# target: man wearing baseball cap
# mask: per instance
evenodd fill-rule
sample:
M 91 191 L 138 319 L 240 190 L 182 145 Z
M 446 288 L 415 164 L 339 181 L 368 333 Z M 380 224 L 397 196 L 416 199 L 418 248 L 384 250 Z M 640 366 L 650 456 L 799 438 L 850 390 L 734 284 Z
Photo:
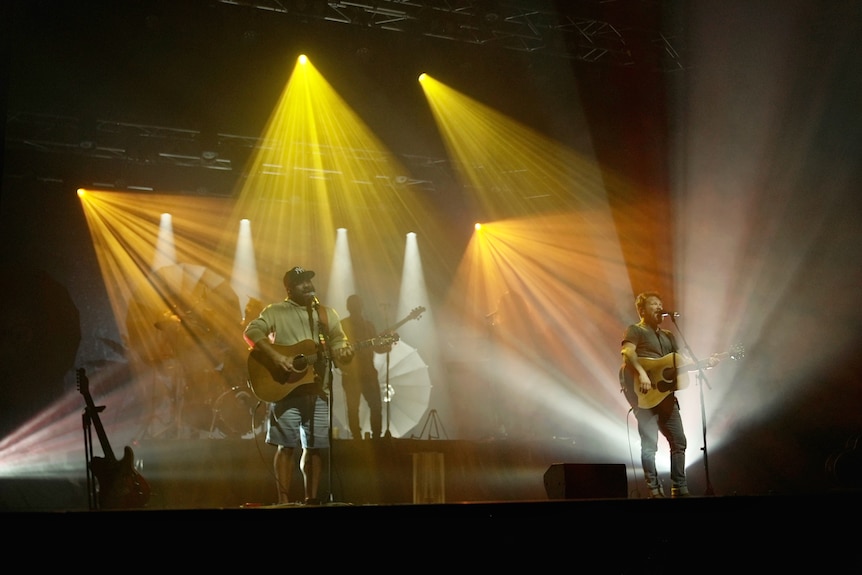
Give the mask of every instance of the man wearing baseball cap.
M 277 447 L 274 460 L 279 505 L 291 503 L 290 489 L 297 448 L 301 448 L 300 466 L 304 482 L 304 503 L 310 505 L 319 504 L 318 488 L 323 466 L 321 450 L 329 448 L 329 394 L 331 390 L 331 361 L 340 367 L 348 364 L 353 358 L 354 353 L 335 310 L 319 303 L 312 280 L 316 272 L 296 266 L 284 273 L 283 282 L 288 296 L 282 301 L 270 304 L 244 330 L 244 339 L 252 349 L 249 359 L 249 372 L 252 388 L 258 398 L 268 402 L 269 408 L 266 430 L 266 442 Z

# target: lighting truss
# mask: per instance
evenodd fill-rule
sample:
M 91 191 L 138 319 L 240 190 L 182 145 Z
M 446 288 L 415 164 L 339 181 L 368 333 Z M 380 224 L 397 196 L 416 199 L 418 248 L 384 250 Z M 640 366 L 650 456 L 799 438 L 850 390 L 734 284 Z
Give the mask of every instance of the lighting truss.
M 430 37 L 578 60 L 628 66 L 643 62 L 653 62 L 653 58 L 641 57 L 640 50 L 658 50 L 661 54 L 662 66 L 670 70 L 682 68 L 678 52 L 670 43 L 672 35 L 660 30 L 641 30 L 621 21 L 616 23 L 602 17 L 604 7 L 616 4 L 609 0 L 569 0 L 564 3 L 545 0 L 399 0 L 332 1 L 313 0 L 218 0 L 223 4 L 248 8 L 279 15 L 415 34 Z M 645 0 L 633 0 L 624 4 L 634 4 Z
M 54 155 L 79 161 L 92 160 L 91 167 L 106 166 L 144 167 L 195 169 L 223 173 L 233 178 L 248 176 L 242 172 L 252 152 L 284 145 L 263 138 L 225 133 L 210 134 L 208 138 L 218 152 L 215 157 L 207 157 L 202 153 L 204 136 L 201 131 L 118 121 L 100 120 L 84 121 L 74 117 L 24 112 L 15 112 L 7 115 L 6 150 L 11 153 Z M 339 148 L 292 141 L 291 146 L 314 146 L 316 154 L 345 156 L 357 161 L 378 165 L 395 157 L 383 151 L 354 148 Z M 441 172 L 449 167 L 446 159 L 415 155 L 403 155 L 398 158 L 399 162 L 410 170 L 420 173 Z M 417 185 L 425 191 L 435 191 L 434 178 L 420 179 L 405 176 L 402 185 Z M 23 167 L 16 162 L 9 162 L 6 175 L 15 176 L 15 170 Z M 96 180 L 113 181 L 114 178 L 92 174 Z

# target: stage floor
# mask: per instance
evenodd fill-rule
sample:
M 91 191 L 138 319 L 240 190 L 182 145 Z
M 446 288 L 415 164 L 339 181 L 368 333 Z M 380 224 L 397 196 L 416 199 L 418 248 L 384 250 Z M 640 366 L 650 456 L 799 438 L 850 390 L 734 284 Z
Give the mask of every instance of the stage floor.
M 681 500 L 646 500 L 639 473 L 624 462 L 602 459 L 570 440 L 515 441 L 509 440 L 466 441 L 453 440 L 386 439 L 378 441 L 335 440 L 327 456 L 320 494 L 324 505 L 316 507 L 278 506 L 272 469 L 273 448 L 258 439 L 154 439 L 134 445 L 136 467 L 152 491 L 144 509 L 106 512 L 110 514 L 145 513 L 152 517 L 186 516 L 207 517 L 212 513 L 227 515 L 285 511 L 305 516 L 350 520 L 364 518 L 387 519 L 405 515 L 417 519 L 436 517 L 479 519 L 502 519 L 539 516 L 564 518 L 570 513 L 584 519 L 609 513 L 636 514 L 642 511 L 741 514 L 747 529 L 763 520 L 762 513 L 809 512 L 821 517 L 819 529 L 830 520 L 823 513 L 845 514 L 852 522 L 859 499 L 858 490 L 815 490 L 787 495 L 706 493 L 695 488 L 693 498 Z M 57 477 L 48 475 L 0 479 L 0 511 L 29 512 L 64 514 L 90 513 L 90 494 L 82 461 L 75 461 L 70 472 Z M 291 488 L 295 500 L 302 500 L 301 475 L 297 469 Z M 631 525 L 620 525 L 619 530 L 633 529 Z M 784 525 L 772 525 L 782 531 Z
M 521 441 L 499 440 L 477 441 L 399 439 L 391 438 L 374 441 L 334 440 L 332 449 L 325 451 L 325 467 L 320 489 L 321 500 L 354 505 L 392 505 L 422 503 L 533 501 L 567 497 L 566 493 L 550 498 L 543 477 L 551 466 L 564 463 L 593 467 L 614 463 L 622 477 L 616 477 L 614 497 L 629 497 L 625 467 L 621 462 L 597 461 L 586 458 L 582 447 L 566 440 Z M 272 466 L 274 448 L 258 440 L 167 440 L 146 442 L 134 449 L 141 464 L 140 472 L 153 487 L 149 507 L 158 509 L 238 507 L 246 504 L 269 505 L 277 501 Z M 591 497 L 609 494 L 598 487 L 579 481 L 576 495 Z M 300 473 L 297 467 L 290 490 L 295 500 L 302 500 L 303 492 Z M 633 496 L 637 497 L 636 481 L 632 480 Z
M 858 548 L 859 493 L 832 493 L 807 496 L 693 497 L 682 499 L 603 499 L 367 505 L 332 503 L 316 506 L 273 506 L 208 509 L 159 509 L 25 513 L 4 513 L 7 526 L 26 526 L 52 541 L 52 552 L 39 563 L 43 566 L 70 564 L 73 550 L 116 546 L 138 569 L 161 568 L 169 561 L 190 562 L 200 569 L 234 568 L 246 561 L 264 567 L 274 551 L 315 552 L 324 562 L 338 566 L 361 554 L 376 570 L 424 570 L 457 566 L 484 570 L 524 568 L 541 571 L 564 568 L 590 573 L 653 574 L 679 569 L 703 574 L 731 568 L 742 572 L 790 570 L 857 572 L 862 565 Z
M 587 460 L 581 447 L 566 441 L 465 441 L 431 440 L 335 441 L 321 490 L 323 505 L 277 505 L 272 470 L 273 448 L 253 439 L 151 440 L 134 446 L 139 470 L 152 490 L 146 506 L 139 509 L 91 510 L 85 472 L 65 476 L 0 479 L 0 508 L 9 526 L 30 523 L 55 543 L 84 539 L 104 546 L 115 534 L 134 547 L 134 560 L 158 567 L 168 552 L 196 561 L 196 566 L 219 566 L 230 557 L 260 559 L 268 547 L 261 536 L 268 520 L 277 519 L 284 533 L 268 532 L 267 536 L 299 543 L 303 536 L 321 544 L 365 550 L 390 562 L 408 549 L 410 569 L 467 558 L 483 568 L 512 568 L 515 561 L 543 569 L 560 564 L 598 573 L 656 573 L 665 570 L 669 562 L 681 568 L 710 571 L 721 568 L 771 569 L 812 566 L 818 571 L 839 568 L 853 572 L 861 563 L 857 546 L 861 490 L 836 490 L 786 495 L 698 495 L 684 499 L 647 500 L 630 467 L 616 461 Z M 298 499 L 302 489 L 298 471 L 292 488 Z

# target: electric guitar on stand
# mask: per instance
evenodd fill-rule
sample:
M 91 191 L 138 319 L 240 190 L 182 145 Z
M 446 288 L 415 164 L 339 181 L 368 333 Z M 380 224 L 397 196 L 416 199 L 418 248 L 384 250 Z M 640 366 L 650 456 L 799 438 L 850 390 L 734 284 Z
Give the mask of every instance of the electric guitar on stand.
M 85 437 L 87 445 L 88 469 L 95 476 L 98 486 L 98 508 L 103 509 L 130 509 L 144 507 L 150 498 L 150 485 L 134 468 L 134 453 L 130 446 L 125 446 L 123 459 L 117 460 L 111 447 L 99 416 L 104 407 L 95 405 L 89 390 L 89 382 L 84 369 L 80 368 L 76 372 L 77 386 L 86 403 L 85 418 L 94 425 L 105 457 L 93 457 L 91 454 L 89 438 Z

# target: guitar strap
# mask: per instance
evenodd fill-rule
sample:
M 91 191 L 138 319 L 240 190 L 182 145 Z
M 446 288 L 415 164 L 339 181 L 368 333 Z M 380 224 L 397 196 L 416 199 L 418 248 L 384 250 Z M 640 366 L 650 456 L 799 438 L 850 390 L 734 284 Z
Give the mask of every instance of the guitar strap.
M 316 308 L 318 319 L 318 326 L 319 330 L 315 330 L 313 308 L 308 306 L 308 316 L 309 328 L 313 339 L 314 337 L 315 331 L 317 331 L 318 341 L 320 340 L 321 336 L 328 341 L 329 334 L 328 315 L 325 307 L 321 305 Z
M 326 348 L 329 344 L 329 327 L 327 310 L 323 305 L 319 305 L 316 310 L 318 319 L 317 332 L 317 340 L 316 344 L 318 352 L 318 365 L 322 366 L 321 360 L 326 357 Z M 312 335 L 314 336 L 315 332 L 312 315 L 313 314 L 309 313 L 309 319 Z M 325 374 L 318 373 L 321 377 Z
M 326 308 L 323 306 L 319 306 L 318 311 L 318 315 L 321 326 L 323 331 L 325 331 L 327 339 L 329 334 L 328 316 Z
M 317 339 L 318 357 L 325 358 L 325 348 L 328 344 L 329 336 L 329 332 L 328 315 L 326 309 L 322 304 L 316 308 L 318 321 Z M 314 448 L 315 429 L 315 403 L 318 397 L 318 394 L 308 394 L 306 399 L 311 416 L 310 421 L 310 430 L 309 447 Z M 326 375 L 319 370 L 318 367 L 324 365 L 319 359 L 313 369 L 316 371 L 315 380 L 323 385 L 325 381 Z M 315 332 L 312 308 L 309 308 L 309 322 L 312 335 L 313 337 Z

